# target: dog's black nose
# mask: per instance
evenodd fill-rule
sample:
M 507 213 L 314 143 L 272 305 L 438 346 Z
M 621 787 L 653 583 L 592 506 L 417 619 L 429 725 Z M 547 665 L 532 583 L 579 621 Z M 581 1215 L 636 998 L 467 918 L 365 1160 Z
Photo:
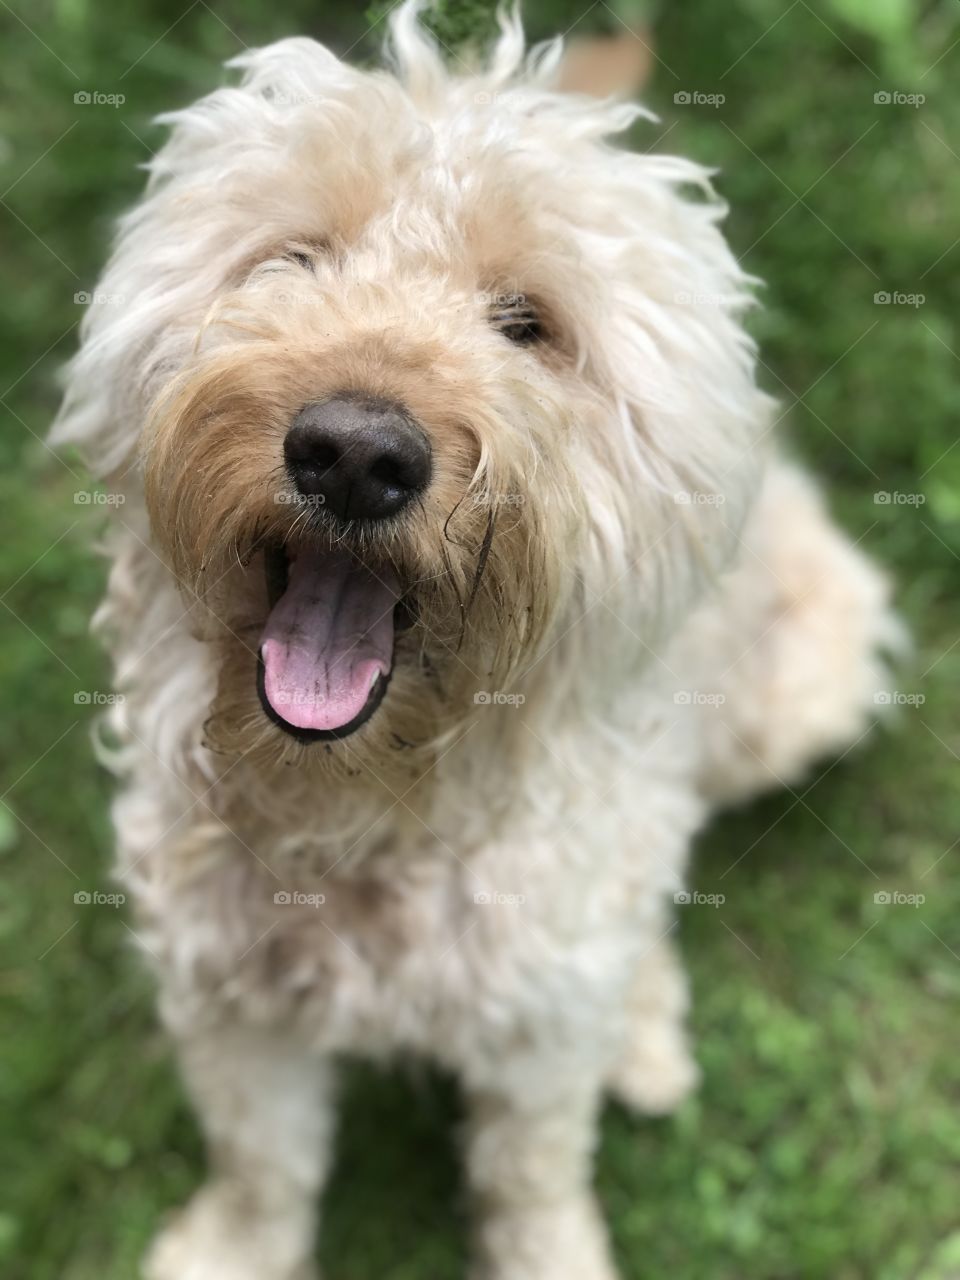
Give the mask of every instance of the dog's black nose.
M 397 513 L 428 487 L 431 471 L 431 449 L 425 433 L 399 405 L 379 398 L 345 394 L 307 405 L 296 416 L 285 437 L 284 450 L 288 470 L 301 494 L 318 498 L 331 513 L 341 520 L 384 519 Z

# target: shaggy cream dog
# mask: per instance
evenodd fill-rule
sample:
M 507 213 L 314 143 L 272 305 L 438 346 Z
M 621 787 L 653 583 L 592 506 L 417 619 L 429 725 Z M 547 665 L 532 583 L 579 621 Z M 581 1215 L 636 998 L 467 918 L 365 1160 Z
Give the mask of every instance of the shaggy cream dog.
M 316 1200 L 330 1165 L 334 1061 L 340 1052 L 425 1054 L 458 1074 L 469 1114 L 464 1153 L 477 1221 L 474 1275 L 497 1280 L 607 1280 L 615 1274 L 590 1182 L 597 1114 L 606 1090 L 645 1111 L 672 1108 L 697 1079 L 684 1039 L 685 983 L 667 938 L 692 836 L 713 807 L 791 779 L 864 729 L 882 675 L 877 650 L 891 628 L 882 578 L 828 521 L 812 482 L 776 455 L 771 402 L 755 388 L 753 348 L 740 323 L 752 289 L 717 229 L 722 212 L 703 169 L 680 158 L 618 151 L 606 140 L 645 115 L 641 108 L 558 93 L 559 45 L 525 54 L 519 22 L 506 18 L 488 66 L 464 76 L 449 73 L 407 2 L 392 18 L 393 73 L 354 70 L 308 39 L 290 39 L 243 57 L 243 80 L 174 115 L 141 204 L 127 216 L 85 327 L 55 439 L 81 445 L 97 475 L 124 498 L 107 541 L 113 568 L 97 624 L 111 648 L 121 693 L 102 751 L 123 782 L 115 807 L 120 879 L 136 899 L 136 928 L 158 978 L 161 1009 L 209 1143 L 211 1179 L 158 1237 L 144 1268 L 151 1280 L 292 1280 L 313 1274 Z

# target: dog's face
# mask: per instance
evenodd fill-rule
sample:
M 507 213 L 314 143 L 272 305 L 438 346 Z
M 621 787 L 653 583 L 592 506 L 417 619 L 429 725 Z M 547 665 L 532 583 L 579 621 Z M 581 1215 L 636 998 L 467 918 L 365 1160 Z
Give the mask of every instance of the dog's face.
M 562 656 L 610 696 L 641 655 L 607 610 L 647 637 L 688 606 L 700 580 L 728 556 L 751 483 L 750 447 L 765 412 L 737 315 L 748 299 L 744 281 L 716 228 L 717 206 L 681 198 L 679 185 L 705 183 L 703 171 L 682 161 L 613 152 L 601 138 L 635 119 L 636 111 L 550 93 L 546 64 L 517 77 L 517 32 L 506 35 L 488 74 L 450 80 L 405 10 L 394 27 L 400 77 L 352 70 L 309 41 L 288 41 L 250 56 L 244 86 L 220 91 L 178 117 L 143 204 L 128 219 L 103 290 L 127 297 L 126 317 L 93 317 L 60 432 L 99 443 L 104 469 L 116 468 L 138 448 L 153 535 L 186 592 L 203 600 L 201 632 L 217 649 L 222 679 L 208 730 L 214 746 L 243 751 L 257 735 L 276 759 L 323 758 L 347 769 L 407 746 L 436 746 L 492 691 L 505 692 Z
M 420 743 L 455 722 L 481 691 L 506 689 L 522 661 L 529 662 L 572 586 L 574 541 L 587 520 L 584 496 L 592 455 L 578 456 L 575 434 L 603 431 L 603 400 L 575 369 L 575 338 L 567 327 L 563 284 L 550 278 L 551 266 L 577 252 L 566 228 L 541 225 L 503 175 L 474 180 L 467 166 L 433 157 L 419 123 L 411 120 L 392 146 L 369 155 L 365 164 L 343 147 L 312 150 L 289 176 L 286 196 L 271 182 L 271 198 L 301 206 L 308 186 L 319 206 L 291 221 L 289 234 L 242 262 L 216 301 L 196 352 L 161 389 L 145 432 L 145 480 L 153 527 L 183 580 L 207 601 L 225 658 L 220 707 L 250 724 L 263 715 L 299 744 L 352 740 L 340 755 L 349 760 L 366 744 Z M 386 104 L 381 118 L 369 120 L 372 136 L 392 128 Z

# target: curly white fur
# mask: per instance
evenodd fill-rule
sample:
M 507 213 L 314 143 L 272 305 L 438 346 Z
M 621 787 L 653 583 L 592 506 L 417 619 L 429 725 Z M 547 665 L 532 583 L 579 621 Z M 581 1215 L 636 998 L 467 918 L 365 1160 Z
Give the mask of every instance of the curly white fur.
M 617 151 L 606 140 L 646 114 L 639 108 L 554 92 L 559 45 L 525 56 L 519 21 L 507 17 L 488 65 L 467 76 L 450 75 L 406 2 L 391 19 L 395 73 L 354 70 L 308 39 L 286 40 L 238 59 L 243 80 L 168 118 L 172 135 L 153 162 L 145 199 L 125 218 L 99 293 L 119 300 L 90 308 L 54 439 L 81 445 L 97 474 L 126 495 L 109 537 L 110 589 L 98 615 L 126 701 L 114 708 L 102 754 L 123 780 L 115 807 L 120 876 L 137 899 L 139 936 L 160 980 L 161 1006 L 209 1140 L 213 1179 L 156 1242 L 145 1271 L 152 1280 L 291 1280 L 311 1274 L 315 1197 L 326 1173 L 333 1054 L 423 1052 L 459 1073 L 470 1110 L 465 1159 L 478 1210 L 476 1275 L 501 1280 L 601 1280 L 615 1274 L 589 1184 L 596 1113 L 605 1088 L 650 1112 L 671 1108 L 696 1080 L 684 1041 L 685 984 L 667 939 L 691 837 L 712 806 L 800 776 L 814 758 L 852 740 L 865 726 L 881 673 L 875 653 L 891 632 L 883 580 L 828 522 L 811 482 L 770 452 L 768 401 L 755 387 L 753 349 L 740 324 L 752 290 L 717 229 L 723 211 L 702 168 L 682 159 Z M 385 378 L 428 349 L 424 394 L 457 400 L 481 445 L 468 489 L 482 504 L 522 480 L 524 548 L 494 559 L 485 615 L 523 587 L 537 546 L 540 631 L 522 635 L 509 658 L 511 704 L 477 705 L 466 695 L 424 736 L 410 777 L 377 739 L 345 740 L 342 773 L 333 778 L 302 757 L 280 773 L 252 752 L 271 726 L 244 719 L 251 754 L 211 751 L 203 731 L 223 677 L 202 601 L 171 572 L 187 516 L 158 529 L 143 495 L 154 421 L 176 395 L 213 386 L 211 370 L 225 368 L 277 395 L 275 363 L 306 344 L 319 370 L 375 340 Z M 515 353 L 488 327 L 481 293 L 503 281 L 547 300 L 563 340 L 554 354 Z M 447 660 L 459 692 L 487 688 L 483 653 Z M 415 675 L 405 675 L 380 714 L 417 719 Z M 309 281 L 283 255 L 292 244 L 317 255 Z

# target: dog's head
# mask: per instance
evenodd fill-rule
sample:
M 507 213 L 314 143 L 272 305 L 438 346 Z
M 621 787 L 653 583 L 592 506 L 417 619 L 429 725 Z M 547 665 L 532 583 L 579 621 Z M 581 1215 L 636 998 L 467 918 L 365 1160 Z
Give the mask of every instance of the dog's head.
M 146 199 L 126 218 L 102 291 L 123 303 L 91 309 L 58 434 L 82 442 L 103 475 L 133 469 L 142 479 L 153 537 L 185 592 L 203 601 L 203 637 L 217 646 L 222 678 L 208 732 L 225 749 L 242 749 L 256 726 L 274 751 L 288 757 L 323 741 L 343 764 L 405 745 L 436 744 L 486 700 L 548 673 L 560 654 L 600 716 L 650 639 L 672 623 L 731 550 L 753 481 L 752 447 L 766 412 L 753 381 L 753 350 L 738 321 L 750 290 L 716 227 L 721 211 L 699 166 L 670 157 L 616 151 L 604 140 L 640 117 L 640 109 L 553 92 L 560 50 L 552 45 L 524 61 L 519 26 L 507 21 L 488 67 L 472 75 L 451 76 L 416 21 L 415 4 L 406 3 L 392 21 L 395 73 L 356 71 L 310 40 L 288 40 L 244 57 L 245 79 L 172 116 L 173 134 L 154 162 Z

